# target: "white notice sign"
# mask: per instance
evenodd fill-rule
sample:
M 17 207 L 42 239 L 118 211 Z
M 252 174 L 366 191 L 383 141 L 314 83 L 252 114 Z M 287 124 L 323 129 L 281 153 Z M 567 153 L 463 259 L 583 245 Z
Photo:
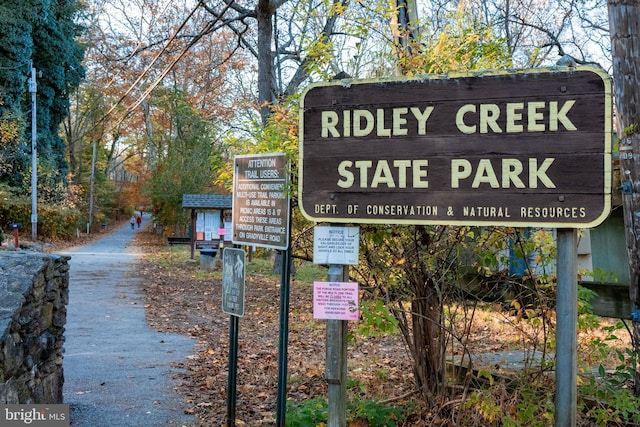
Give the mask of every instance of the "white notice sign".
M 317 264 L 333 264 L 354 265 L 358 265 L 359 243 L 359 227 L 355 226 L 344 227 L 340 226 L 314 226 L 314 251 L 313 262 Z

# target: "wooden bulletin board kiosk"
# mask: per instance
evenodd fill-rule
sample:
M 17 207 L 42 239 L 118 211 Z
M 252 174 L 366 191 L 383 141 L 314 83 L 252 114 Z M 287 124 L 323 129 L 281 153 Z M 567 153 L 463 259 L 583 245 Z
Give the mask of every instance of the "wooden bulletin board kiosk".
M 203 250 L 203 249 L 216 250 L 220 247 L 220 243 L 226 241 L 231 241 L 231 224 L 232 196 L 228 195 L 206 194 L 184 194 L 182 204 L 184 209 L 191 209 L 190 219 L 191 227 L 191 259 L 194 259 L 194 253 L 196 249 Z

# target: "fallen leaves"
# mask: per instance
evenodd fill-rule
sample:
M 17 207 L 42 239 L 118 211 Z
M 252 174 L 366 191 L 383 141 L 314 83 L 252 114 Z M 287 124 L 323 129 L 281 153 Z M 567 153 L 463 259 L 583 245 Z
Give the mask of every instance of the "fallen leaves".
M 201 274 L 199 264 L 182 262 L 176 253 L 177 249 L 163 246 L 163 240 L 151 233 L 141 232 L 136 234 L 136 244 L 144 248 L 145 253 L 151 254 L 137 273 L 144 284 L 146 313 L 148 324 L 156 329 L 195 337 L 197 341 L 194 353 L 181 364 L 179 391 L 184 395 L 188 406 L 185 412 L 195 414 L 197 418 L 196 426 L 221 426 L 226 424 L 226 408 L 228 372 L 229 316 L 220 311 L 221 285 L 218 273 Z M 245 300 L 245 316 L 239 319 L 236 425 L 272 425 L 275 420 L 278 370 L 280 277 L 261 274 L 247 277 Z M 324 377 L 325 361 L 325 322 L 313 319 L 312 286 L 292 282 L 290 298 L 287 398 L 302 401 L 314 397 L 327 395 L 327 385 Z M 367 394 L 367 398 L 388 398 L 390 393 L 402 394 L 412 389 L 411 368 L 399 337 L 383 338 L 379 337 L 371 342 L 365 341 L 349 344 L 349 376 L 358 376 L 359 393 Z M 387 370 L 385 375 L 375 375 L 375 370 Z M 393 358 L 385 357 L 386 352 L 394 354 Z

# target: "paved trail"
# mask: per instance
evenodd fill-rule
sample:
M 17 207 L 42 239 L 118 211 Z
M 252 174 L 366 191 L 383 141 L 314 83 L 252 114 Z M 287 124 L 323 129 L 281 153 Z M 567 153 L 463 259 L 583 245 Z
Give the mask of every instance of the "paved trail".
M 135 263 L 142 262 L 141 254 L 129 245 L 138 228 L 133 231 L 128 223 L 93 244 L 62 252 L 70 256 L 70 294 L 67 319 L 64 361 L 64 401 L 70 405 L 71 426 L 106 427 L 186 425 L 194 423 L 193 417 L 184 414 L 185 399 L 173 391 L 173 364 L 192 354 L 194 340 L 175 334 L 155 332 L 146 325 L 142 296 L 138 289 L 138 280 L 131 273 Z M 151 220 L 145 216 L 146 224 Z

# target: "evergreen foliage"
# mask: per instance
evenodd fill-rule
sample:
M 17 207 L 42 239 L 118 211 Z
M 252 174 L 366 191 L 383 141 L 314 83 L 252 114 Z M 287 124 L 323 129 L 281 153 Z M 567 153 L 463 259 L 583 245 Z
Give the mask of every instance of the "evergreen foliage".
M 29 59 L 32 55 L 33 49 L 33 43 L 30 36 L 31 25 L 26 19 L 24 9 L 20 0 L 8 0 L 0 4 L 0 26 L 4 29 L 0 34 L 0 176 L 0 182 L 12 186 L 19 186 L 22 180 L 20 174 L 15 172 L 25 169 L 28 163 L 28 153 L 24 143 L 26 122 L 25 117 L 21 110 L 21 100 L 27 90 L 25 77 L 29 69 Z
M 59 126 L 68 114 L 69 94 L 78 87 L 85 73 L 81 62 L 85 49 L 75 42 L 82 29 L 74 23 L 74 17 L 80 10 L 80 3 L 75 0 L 4 0 L 0 7 L 0 24 L 4 30 L 0 34 L 0 119 L 2 126 L 3 141 L 9 137 L 11 144 L 4 144 L 0 150 L 0 160 L 3 164 L 0 176 L 0 182 L 19 189 L 23 194 L 29 192 L 31 128 L 28 124 L 31 110 L 31 99 L 28 86 L 32 64 L 38 72 L 37 85 L 37 134 L 40 186 L 47 187 L 44 192 L 54 203 L 64 192 L 58 191 L 66 186 L 67 163 L 65 157 L 65 143 L 58 134 Z

